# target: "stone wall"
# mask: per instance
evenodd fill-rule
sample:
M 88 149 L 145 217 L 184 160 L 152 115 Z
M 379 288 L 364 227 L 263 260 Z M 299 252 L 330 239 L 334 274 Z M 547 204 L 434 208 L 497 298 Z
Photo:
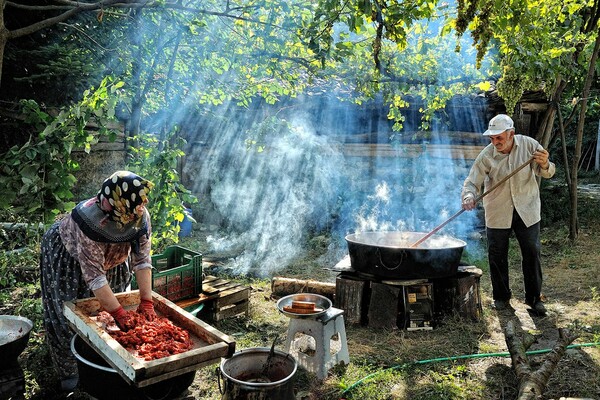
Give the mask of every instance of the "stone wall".
M 73 159 L 80 164 L 80 170 L 74 174 L 77 180 L 74 190 L 75 201 L 82 200 L 94 196 L 98 191 L 101 186 L 102 182 L 114 172 L 125 168 L 127 160 L 127 156 L 125 144 L 123 137 L 119 137 L 115 142 L 100 142 L 93 147 L 93 151 L 87 153 L 82 150 L 77 150 L 72 153 Z

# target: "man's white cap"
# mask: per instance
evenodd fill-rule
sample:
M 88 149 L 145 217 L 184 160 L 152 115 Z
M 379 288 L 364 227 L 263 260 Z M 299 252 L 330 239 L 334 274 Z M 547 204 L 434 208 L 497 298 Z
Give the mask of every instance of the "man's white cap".
M 503 114 L 499 114 L 493 118 L 489 121 L 488 129 L 482 135 L 487 136 L 498 135 L 509 129 L 514 129 L 514 123 L 512 119 L 507 115 Z

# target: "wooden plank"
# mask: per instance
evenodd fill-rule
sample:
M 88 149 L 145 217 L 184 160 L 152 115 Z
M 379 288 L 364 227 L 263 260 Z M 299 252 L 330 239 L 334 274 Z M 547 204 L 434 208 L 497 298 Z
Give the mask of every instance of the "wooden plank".
M 195 297 L 189 299 L 181 300 L 176 302 L 176 305 L 184 309 L 186 309 L 194 305 L 198 304 L 198 305 L 202 302 L 199 297 Z
M 161 296 L 153 292 L 153 297 L 162 298 L 162 301 L 158 303 L 155 302 L 156 308 L 167 315 L 171 320 L 175 321 L 183 327 L 210 344 L 222 342 L 235 345 L 235 341 L 230 336 L 225 334 L 208 324 L 187 312 L 176 304 Z
M 211 314 L 211 319 L 217 322 L 227 318 L 235 316 L 244 312 L 247 316 L 249 303 L 250 302 L 246 301 L 223 309 L 219 309 L 219 310 Z
M 235 352 L 235 342 L 233 338 L 219 331 L 215 328 L 186 312 L 181 308 L 167 299 L 153 292 L 153 299 L 158 316 L 165 316 L 179 326 L 190 332 L 190 337 L 194 344 L 192 349 L 186 352 L 155 360 L 145 361 L 134 356 L 125 349 L 91 318 L 101 310 L 100 303 L 94 298 L 77 300 L 70 302 L 65 302 L 64 314 L 68 322 L 78 334 L 84 340 L 93 348 L 126 380 L 138 387 L 143 387 L 199 368 L 206 365 L 218 363 L 221 357 L 229 357 Z M 139 290 L 116 294 L 117 298 L 124 308 L 130 310 L 136 308 L 139 303 Z
M 203 282 L 203 292 L 196 298 L 179 301 L 177 305 L 182 308 L 189 309 L 195 308 L 204 303 L 204 307 L 199 313 L 202 317 L 216 321 L 245 312 L 247 314 L 250 292 L 250 288 L 241 285 L 241 284 L 218 278 L 211 276 L 207 276 Z
M 202 293 L 206 296 L 210 296 L 221 291 L 235 287 L 241 286 L 241 284 L 221 279 L 205 279 L 202 284 Z
M 242 301 L 247 301 L 249 298 L 249 288 L 241 288 L 235 291 L 230 291 L 223 293 L 221 297 L 220 297 L 215 300 L 215 304 L 217 308 L 221 308 L 224 306 Z
M 231 290 L 236 288 L 245 289 L 241 284 L 217 278 L 213 276 L 207 276 L 202 284 L 202 292 L 196 297 L 175 302 L 177 305 L 184 309 L 194 305 L 198 305 L 220 297 L 224 291 Z
M 218 293 L 223 293 L 223 292 L 235 289 L 242 288 L 241 284 L 235 283 L 230 283 L 224 284 L 217 287 L 211 287 L 207 289 L 209 290 L 203 290 L 203 295 L 204 293 L 205 297 L 209 297 L 213 296 Z
M 347 156 L 360 157 L 386 157 L 415 158 L 426 154 L 429 158 L 443 158 L 467 160 L 474 160 L 485 146 L 483 145 L 455 145 L 433 144 L 403 144 L 395 146 L 386 143 L 370 144 L 372 143 L 360 144 L 355 144 L 349 143 L 340 145 L 340 151 Z
M 210 274 L 208 277 L 207 275 L 203 281 L 203 283 L 207 283 L 207 286 L 216 286 L 222 284 L 230 283 L 231 281 L 220 278 L 214 276 L 210 276 Z

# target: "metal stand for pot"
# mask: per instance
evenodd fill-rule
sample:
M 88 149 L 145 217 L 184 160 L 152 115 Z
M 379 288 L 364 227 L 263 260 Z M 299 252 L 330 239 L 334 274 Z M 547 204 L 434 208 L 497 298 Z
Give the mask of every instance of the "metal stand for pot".
M 289 326 L 285 346 L 285 350 L 296 358 L 298 364 L 310 372 L 316 374 L 318 379 L 326 379 L 329 369 L 339 364 L 349 365 L 349 356 L 343 315 L 344 310 L 331 307 L 326 313 L 316 318 L 291 318 Z M 309 337 L 315 339 L 313 344 Z M 297 338 L 296 334 L 303 334 Z M 337 339 L 333 339 L 337 335 Z

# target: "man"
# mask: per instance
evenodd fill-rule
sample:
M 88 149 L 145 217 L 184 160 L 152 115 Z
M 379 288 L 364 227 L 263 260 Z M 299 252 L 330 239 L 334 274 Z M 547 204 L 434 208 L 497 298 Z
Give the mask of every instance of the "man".
M 482 193 L 482 185 L 487 190 L 533 157 L 533 162 L 528 165 L 483 198 L 488 246 L 488 255 L 493 292 L 494 306 L 499 310 L 509 307 L 512 295 L 509 284 L 508 260 L 509 238 L 513 231 L 520 246 L 525 292 L 525 302 L 537 315 L 544 315 L 547 311 L 541 298 L 542 276 L 540 257 L 540 222 L 541 218 L 539 186 L 536 177 L 551 178 L 555 172 L 555 165 L 548 160 L 549 154 L 535 139 L 522 135 L 516 135 L 513 121 L 508 115 L 500 114 L 491 119 L 487 130 L 482 134 L 490 138 L 491 144 L 485 147 L 476 159 L 464 183 L 462 193 L 462 207 L 466 210 L 473 210 L 476 206 L 475 198 Z

